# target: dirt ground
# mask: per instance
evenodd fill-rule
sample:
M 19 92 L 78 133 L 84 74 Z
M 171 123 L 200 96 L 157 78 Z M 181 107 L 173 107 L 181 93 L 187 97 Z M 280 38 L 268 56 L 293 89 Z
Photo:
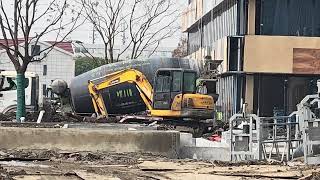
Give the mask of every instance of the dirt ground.
M 298 161 L 289 163 L 285 165 L 277 162 L 268 163 L 260 162 L 252 162 L 237 164 L 218 162 L 199 161 L 184 159 L 169 159 L 151 154 L 131 153 L 124 154 L 114 153 L 90 152 L 63 152 L 55 151 L 25 150 L 14 151 L 0 150 L 0 180 L 77 180 L 105 180 L 103 179 L 111 180 L 162 179 L 200 180 L 213 179 L 223 180 L 270 179 L 287 179 L 320 180 L 320 166 L 306 166 Z M 69 122 L 86 122 L 81 118 L 58 115 L 50 118 L 44 118 L 44 123 L 39 124 L 31 123 L 36 121 L 37 116 L 33 115 L 27 116 L 27 123 L 20 124 L 11 122 L 15 115 L 9 115 L 5 116 L 0 114 L 0 121 L 9 121 L 5 123 L 0 123 L 1 126 L 20 127 L 55 127 L 60 128 L 67 117 Z
M 283 165 L 276 163 L 250 163 L 236 164 L 217 162 L 207 162 L 183 159 L 168 159 L 164 157 L 154 156 L 150 154 L 144 154 L 130 153 L 126 154 L 81 152 L 75 153 L 68 152 L 42 151 L 32 150 L 34 151 L 0 151 L 0 179 L 33 180 L 84 180 L 99 180 L 108 179 L 112 180 L 151 179 L 181 179 L 186 180 L 201 179 L 217 179 L 221 180 L 236 179 L 240 180 L 251 179 L 298 179 L 313 180 L 320 179 L 318 174 L 320 167 L 316 166 L 305 166 L 299 162 L 292 162 L 287 165 Z
M 61 113 L 49 113 L 51 114 L 45 113 L 42 119 L 42 122 L 53 122 L 51 123 L 58 122 L 82 122 L 86 120 L 86 119 L 82 118 L 84 117 L 72 115 L 71 113 L 59 114 Z M 0 121 L 11 121 L 15 120 L 15 113 L 1 114 L 0 112 Z M 36 122 L 38 118 L 39 114 L 40 113 L 27 113 L 25 120 L 25 122 Z

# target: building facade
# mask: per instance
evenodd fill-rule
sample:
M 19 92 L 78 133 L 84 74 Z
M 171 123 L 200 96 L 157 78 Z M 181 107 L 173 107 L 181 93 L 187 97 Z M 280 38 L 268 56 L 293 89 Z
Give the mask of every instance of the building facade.
M 75 63 L 73 59 L 73 54 L 74 56 L 72 44 L 68 42 L 61 42 L 56 45 L 50 52 L 40 54 L 34 58 L 39 58 L 45 56 L 45 57 L 42 61 L 30 63 L 28 67 L 27 72 L 32 72 L 36 73 L 39 77 L 39 102 L 41 103 L 44 97 L 48 95 L 48 91 L 47 90 L 50 86 L 52 82 L 57 79 L 63 79 L 69 84 L 71 80 L 75 75 Z M 0 50 L 0 69 L 2 70 L 15 71 L 14 67 L 9 58 L 4 50 Z M 49 47 L 53 42 L 48 41 L 46 42 L 38 42 L 39 53 L 43 49 Z
M 223 60 L 218 67 L 218 77 L 217 90 L 220 95 L 217 105 L 219 109 L 224 115 L 224 119 L 228 119 L 231 115 L 240 111 L 243 103 L 247 103 L 247 111 L 262 116 L 272 116 L 278 114 L 289 114 L 296 109 L 296 105 L 305 95 L 314 93 L 316 86 L 316 80 L 320 78 L 320 13 L 320 1 L 310 0 L 189 0 L 189 4 L 183 14 L 182 27 L 188 35 L 188 57 L 197 60 L 200 64 L 204 64 L 204 56 L 211 56 L 213 60 Z

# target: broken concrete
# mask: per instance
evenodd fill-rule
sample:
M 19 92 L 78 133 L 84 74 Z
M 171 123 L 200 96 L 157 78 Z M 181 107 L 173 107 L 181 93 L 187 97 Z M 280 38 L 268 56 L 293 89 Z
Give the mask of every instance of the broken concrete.
M 206 139 L 200 138 L 192 138 L 192 135 L 188 133 L 181 133 L 180 136 L 180 141 L 181 147 L 179 153 L 179 157 L 181 158 L 185 158 L 201 160 L 223 161 L 230 161 L 231 159 L 230 151 L 230 147 L 227 143 L 210 141 Z
M 84 129 L 88 128 L 95 129 L 103 129 L 116 130 L 114 129 L 123 130 L 139 130 L 137 131 L 144 130 L 142 131 L 151 130 L 157 130 L 157 126 L 151 126 L 140 124 L 128 124 L 110 123 L 75 123 L 71 124 L 64 124 L 67 125 L 67 128 L 77 128 Z
M 171 131 L 136 131 L 120 130 L 98 129 L 80 129 L 42 128 L 16 128 L 2 127 L 0 130 L 0 149 L 13 149 L 17 150 L 22 149 L 36 149 L 51 150 L 76 151 L 76 152 L 83 151 L 90 151 L 94 152 L 98 151 L 123 153 L 128 152 L 140 152 L 157 154 L 169 157 L 177 157 L 179 146 L 180 148 L 180 137 L 179 132 Z

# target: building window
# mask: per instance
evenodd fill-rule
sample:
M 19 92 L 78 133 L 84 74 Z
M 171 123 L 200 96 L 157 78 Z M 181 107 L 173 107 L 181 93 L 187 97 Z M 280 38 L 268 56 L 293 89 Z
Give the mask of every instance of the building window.
M 31 48 L 31 56 L 39 56 L 40 54 L 40 50 L 41 52 L 40 47 L 40 45 L 32 45 Z
M 47 65 L 43 65 L 43 75 L 46 76 L 47 74 Z
M 45 96 L 46 98 L 47 94 L 47 88 L 46 84 L 43 84 L 43 96 Z
M 257 5 L 261 5 L 257 9 L 261 15 L 258 20 L 257 34 L 266 35 L 272 35 L 295 36 L 320 36 L 320 25 L 319 21 L 320 15 L 319 13 L 320 9 L 320 1 L 316 0 L 305 0 L 301 1 L 295 0 L 259 0 Z

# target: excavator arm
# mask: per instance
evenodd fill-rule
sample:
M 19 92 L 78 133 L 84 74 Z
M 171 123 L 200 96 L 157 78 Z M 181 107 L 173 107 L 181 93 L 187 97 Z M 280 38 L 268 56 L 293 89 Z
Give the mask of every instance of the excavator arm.
M 91 80 L 88 83 L 88 89 L 91 96 L 93 105 L 96 112 L 98 116 L 108 117 L 108 108 L 105 103 L 101 92 L 103 89 L 118 85 L 122 83 L 130 83 L 135 84 L 139 92 L 141 98 L 144 102 L 148 110 L 152 110 L 153 89 L 151 85 L 145 76 L 140 72 L 136 70 L 132 69 L 126 69 L 128 70 L 124 70 L 109 74 L 103 77 Z

